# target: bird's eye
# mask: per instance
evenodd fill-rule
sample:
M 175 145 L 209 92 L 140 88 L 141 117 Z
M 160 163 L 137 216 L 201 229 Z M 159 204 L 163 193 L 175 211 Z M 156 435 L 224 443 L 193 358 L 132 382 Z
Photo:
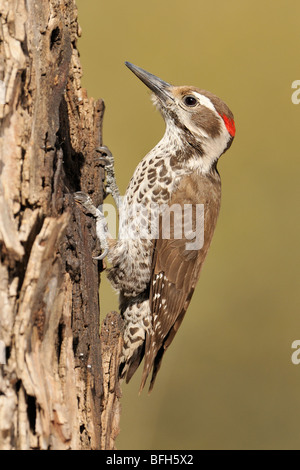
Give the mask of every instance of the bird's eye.
M 196 106 L 197 102 L 197 100 L 194 96 L 190 95 L 183 97 L 183 101 L 186 106 L 192 107 Z

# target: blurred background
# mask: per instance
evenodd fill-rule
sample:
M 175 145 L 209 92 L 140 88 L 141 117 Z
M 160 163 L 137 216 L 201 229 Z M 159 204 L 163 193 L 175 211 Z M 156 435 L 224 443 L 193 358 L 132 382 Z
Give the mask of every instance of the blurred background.
M 300 449 L 300 366 L 292 363 L 292 341 L 300 339 L 299 294 L 300 257 L 299 252 L 299 157 L 300 104 L 292 104 L 292 81 L 300 80 L 299 57 L 300 0 L 213 0 L 209 1 L 197 0 L 107 1 L 77 0 L 82 36 L 78 44 L 84 73 L 83 84 L 89 95 L 105 100 L 104 142 L 114 153 L 119 187 L 123 194 L 138 162 L 162 137 L 164 130 L 163 120 L 151 104 L 149 91 L 123 64 L 127 60 L 176 85 L 193 85 L 212 91 L 227 103 L 235 115 L 237 134 L 231 149 L 221 158 L 218 167 L 222 180 L 222 207 L 213 241 L 187 315 L 172 345 L 166 354 L 152 394 L 137 396 L 142 370 L 137 372 L 128 386 L 123 386 L 121 432 L 117 440 L 117 449 Z M 101 289 L 101 316 L 118 307 L 117 298 L 103 275 Z

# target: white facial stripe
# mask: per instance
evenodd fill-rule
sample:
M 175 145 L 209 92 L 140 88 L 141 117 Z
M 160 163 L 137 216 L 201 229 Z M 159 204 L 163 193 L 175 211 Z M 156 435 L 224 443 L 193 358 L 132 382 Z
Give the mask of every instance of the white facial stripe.
M 198 98 L 198 99 L 201 105 L 202 105 L 215 112 L 216 112 L 216 110 L 213 104 L 209 98 L 199 93 L 195 92 L 192 93 Z

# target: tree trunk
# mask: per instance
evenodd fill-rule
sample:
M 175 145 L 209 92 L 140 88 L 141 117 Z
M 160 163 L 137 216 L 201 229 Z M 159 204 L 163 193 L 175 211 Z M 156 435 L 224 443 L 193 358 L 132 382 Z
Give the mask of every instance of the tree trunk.
M 80 84 L 81 70 L 76 43 L 79 33 L 75 0 L 0 0 L 1 24 L 0 59 L 0 119 L 1 132 L 0 155 L 0 364 L 0 449 L 85 449 L 114 448 L 114 440 L 118 432 L 120 390 L 117 381 L 117 359 L 121 346 L 121 320 L 117 314 L 110 314 L 104 325 L 100 344 L 99 327 L 99 277 L 103 265 L 91 258 L 101 250 L 96 238 L 94 221 L 74 203 L 73 192 L 80 190 L 90 194 L 96 206 L 102 202 L 104 172 L 97 161 L 96 147 L 102 144 L 101 130 L 104 108 L 103 100 L 88 99 Z

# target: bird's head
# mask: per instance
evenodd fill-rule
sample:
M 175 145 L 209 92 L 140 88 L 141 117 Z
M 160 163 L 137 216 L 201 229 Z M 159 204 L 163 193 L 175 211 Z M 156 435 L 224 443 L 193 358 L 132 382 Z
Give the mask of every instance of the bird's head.
M 235 135 L 235 126 L 233 114 L 225 103 L 215 95 L 207 91 L 191 86 L 174 86 L 164 81 L 152 74 L 126 61 L 127 66 L 153 93 L 153 101 L 163 116 L 167 126 L 167 131 L 179 135 L 183 145 L 189 145 L 195 149 L 203 163 L 202 167 L 204 171 L 208 171 L 218 159 L 230 146 Z

